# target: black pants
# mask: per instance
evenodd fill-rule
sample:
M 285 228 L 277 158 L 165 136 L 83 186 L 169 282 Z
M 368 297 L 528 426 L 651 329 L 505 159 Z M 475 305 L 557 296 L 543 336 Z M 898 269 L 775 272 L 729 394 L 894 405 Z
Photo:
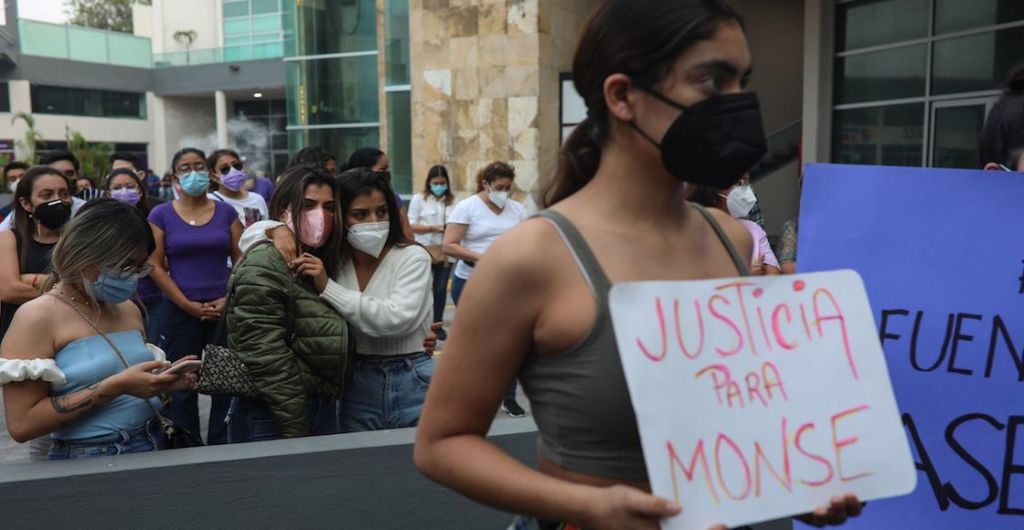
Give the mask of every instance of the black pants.
M 218 321 L 203 321 L 190 315 L 168 299 L 167 303 L 165 324 L 163 330 L 168 360 L 173 362 L 189 355 L 201 356 L 204 346 L 212 341 L 218 324 Z M 171 414 L 174 425 L 188 430 L 197 436 L 201 434 L 198 407 L 198 393 L 185 391 L 172 393 Z M 213 396 L 209 419 L 207 444 L 212 445 L 227 444 L 227 432 L 225 422 L 231 398 L 227 396 Z

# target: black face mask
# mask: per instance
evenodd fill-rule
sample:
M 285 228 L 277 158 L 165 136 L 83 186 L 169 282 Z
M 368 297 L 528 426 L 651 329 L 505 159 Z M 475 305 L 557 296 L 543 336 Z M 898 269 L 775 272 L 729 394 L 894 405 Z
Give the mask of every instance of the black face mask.
M 660 149 L 664 166 L 672 174 L 681 180 L 697 185 L 718 189 L 726 189 L 736 184 L 768 151 L 757 96 L 753 93 L 732 94 L 710 98 L 690 107 L 679 104 L 652 90 L 643 89 L 666 104 L 683 111 L 667 131 L 660 144 L 643 131 L 635 123 L 629 124 L 642 136 Z
M 55 230 L 60 228 L 68 221 L 71 216 L 71 206 L 65 202 L 60 200 L 56 200 L 41 205 L 35 208 L 32 217 L 51 230 Z

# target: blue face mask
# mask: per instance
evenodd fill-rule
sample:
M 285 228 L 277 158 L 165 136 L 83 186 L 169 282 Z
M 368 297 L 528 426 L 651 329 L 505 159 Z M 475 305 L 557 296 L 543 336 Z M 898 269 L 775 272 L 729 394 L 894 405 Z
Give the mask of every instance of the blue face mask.
M 204 195 L 207 191 L 210 181 L 208 173 L 193 171 L 188 174 L 178 179 L 183 192 L 192 197 L 198 197 Z
M 444 196 L 448 190 L 448 184 L 441 184 L 439 185 L 431 185 L 431 190 L 434 195 L 438 197 Z
M 106 271 L 101 271 L 100 275 L 94 283 L 86 279 L 84 283 L 87 290 L 98 302 L 110 304 L 116 304 L 128 301 L 136 291 L 139 278 L 136 274 L 125 278 L 120 277 L 120 272 Z

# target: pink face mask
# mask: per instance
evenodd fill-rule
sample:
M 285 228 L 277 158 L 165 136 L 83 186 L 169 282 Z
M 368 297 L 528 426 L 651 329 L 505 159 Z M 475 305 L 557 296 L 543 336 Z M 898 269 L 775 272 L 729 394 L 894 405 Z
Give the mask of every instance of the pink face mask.
M 325 245 L 333 233 L 334 227 L 334 215 L 321 208 L 317 208 L 303 212 L 302 219 L 302 234 L 300 240 L 306 246 L 312 248 L 319 248 Z M 296 232 L 296 228 L 293 222 L 290 211 L 285 211 L 282 221 L 294 232 Z

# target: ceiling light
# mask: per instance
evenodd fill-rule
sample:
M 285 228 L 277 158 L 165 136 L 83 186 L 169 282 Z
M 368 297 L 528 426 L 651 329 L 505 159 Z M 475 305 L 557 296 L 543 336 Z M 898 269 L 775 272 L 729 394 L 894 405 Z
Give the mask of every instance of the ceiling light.
M 253 95 L 254 98 L 259 99 L 263 97 L 263 93 L 261 92 L 255 92 Z

